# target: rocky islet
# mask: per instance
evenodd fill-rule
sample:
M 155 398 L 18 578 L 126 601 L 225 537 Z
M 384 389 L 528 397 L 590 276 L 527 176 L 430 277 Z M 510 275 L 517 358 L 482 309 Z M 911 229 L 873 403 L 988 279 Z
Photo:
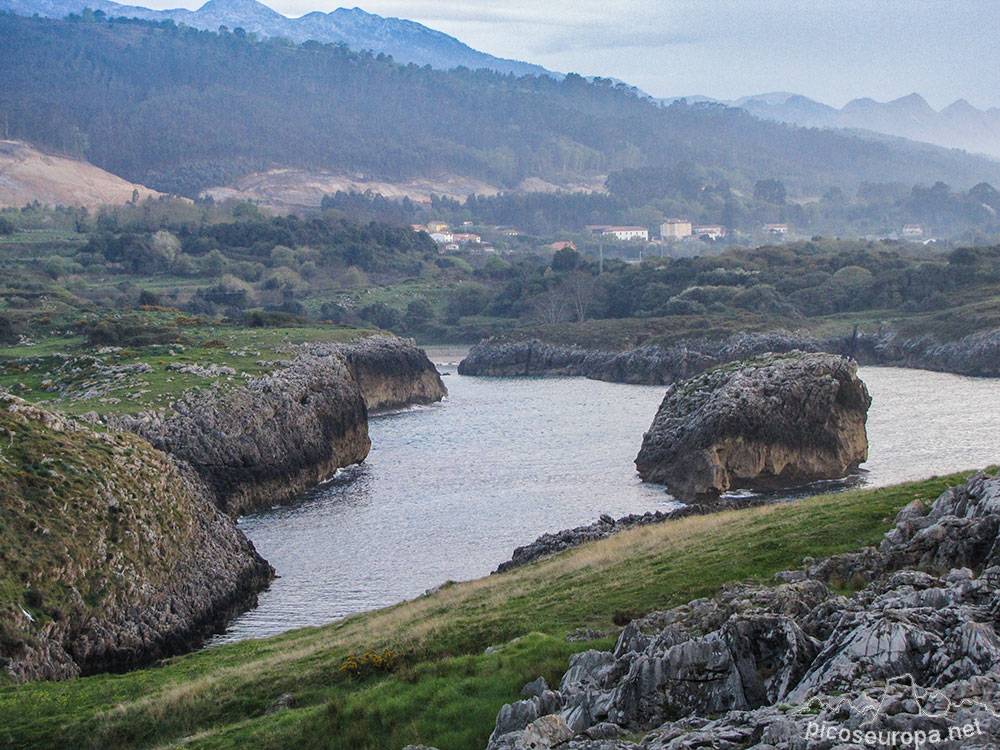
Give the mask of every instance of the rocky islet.
M 643 481 L 665 484 L 672 495 L 685 502 L 714 498 L 731 489 L 772 490 L 846 476 L 867 458 L 868 445 L 865 424 L 871 399 L 864 384 L 857 376 L 857 363 L 842 356 L 797 352 L 769 355 L 719 367 L 670 386 L 646 434 L 634 463 Z

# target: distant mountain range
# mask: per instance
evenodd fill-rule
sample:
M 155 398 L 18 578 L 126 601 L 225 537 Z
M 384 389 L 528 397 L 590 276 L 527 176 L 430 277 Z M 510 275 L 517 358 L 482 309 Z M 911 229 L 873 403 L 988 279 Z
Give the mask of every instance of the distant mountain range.
M 288 18 L 256 0 L 211 0 L 195 11 L 184 9 L 156 10 L 104 0 L 0 0 L 0 11 L 11 11 L 21 15 L 61 19 L 72 13 L 79 14 L 86 8 L 103 11 L 110 17 L 138 18 L 156 21 L 171 19 L 195 28 L 215 31 L 222 25 L 232 30 L 238 27 L 263 37 L 284 37 L 300 43 L 311 40 L 326 43 L 343 43 L 355 50 L 369 50 L 390 55 L 399 62 L 426 65 L 445 70 L 463 66 L 473 69 L 486 69 L 519 75 L 547 75 L 558 78 L 562 76 L 530 63 L 500 58 L 475 50 L 453 37 L 409 20 L 382 17 L 356 8 L 339 8 L 329 13 L 312 12 L 298 18 Z
M 801 95 L 784 92 L 775 92 L 726 101 L 700 96 L 686 97 L 689 102 L 715 101 L 731 106 L 739 107 L 760 118 L 808 127 L 828 127 L 862 129 L 953 148 L 1000 157 L 1000 108 L 978 109 L 962 98 L 937 112 L 925 99 L 916 93 L 888 102 L 878 102 L 870 98 L 855 99 L 838 109 Z

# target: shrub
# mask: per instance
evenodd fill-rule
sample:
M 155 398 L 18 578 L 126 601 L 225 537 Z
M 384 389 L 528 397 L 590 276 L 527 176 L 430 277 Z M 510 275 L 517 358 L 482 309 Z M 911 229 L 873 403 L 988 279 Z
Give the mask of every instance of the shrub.
M 400 655 L 392 649 L 386 648 L 379 651 L 369 648 L 359 657 L 349 654 L 344 660 L 338 671 L 355 679 L 362 679 L 370 675 L 378 673 L 388 673 L 394 671 L 400 661 Z
M 271 311 L 253 310 L 247 311 L 244 315 L 244 324 L 250 327 L 256 328 L 279 327 L 291 327 L 305 325 L 310 321 L 296 315 L 287 312 L 277 311 Z

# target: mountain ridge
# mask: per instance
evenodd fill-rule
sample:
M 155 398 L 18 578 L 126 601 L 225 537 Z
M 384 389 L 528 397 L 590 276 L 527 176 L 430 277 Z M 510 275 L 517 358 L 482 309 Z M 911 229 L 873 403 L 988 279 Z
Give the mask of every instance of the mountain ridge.
M 61 19 L 71 14 L 81 14 L 86 9 L 103 12 L 112 18 L 137 18 L 154 21 L 170 20 L 200 29 L 214 31 L 222 25 L 267 37 L 283 37 L 299 43 L 310 41 L 326 43 L 343 43 L 356 50 L 366 50 L 389 55 L 399 62 L 425 65 L 444 70 L 458 67 L 481 68 L 518 75 L 544 75 L 560 79 L 560 74 L 531 63 L 497 57 L 474 49 L 454 37 L 410 20 L 376 15 L 357 7 L 336 9 L 328 13 L 313 11 L 297 18 L 287 17 L 257 0 L 209 0 L 196 10 L 181 8 L 158 10 L 106 0 L 0 0 L 0 9 L 26 16 L 38 15 L 45 18 Z
M 962 97 L 937 111 L 917 92 L 885 102 L 866 97 L 854 98 L 839 109 L 802 95 L 789 92 L 769 92 L 763 94 L 746 96 L 733 100 L 719 100 L 704 96 L 674 97 L 661 100 L 667 103 L 680 100 L 713 102 L 738 107 L 762 119 L 808 127 L 858 129 L 879 133 L 1000 158 L 1000 108 L 978 109 Z

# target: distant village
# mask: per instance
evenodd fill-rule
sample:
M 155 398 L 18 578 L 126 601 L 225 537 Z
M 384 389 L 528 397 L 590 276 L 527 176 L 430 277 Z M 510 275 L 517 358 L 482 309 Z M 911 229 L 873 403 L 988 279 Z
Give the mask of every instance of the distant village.
M 665 257 L 680 257 L 706 254 L 706 244 L 718 245 L 720 252 L 726 245 L 740 242 L 763 243 L 782 242 L 797 238 L 786 223 L 765 223 L 751 234 L 735 231 L 720 225 L 699 225 L 682 218 L 668 218 L 659 225 L 659 236 L 651 236 L 650 230 L 643 226 L 587 225 L 586 232 L 614 244 L 636 244 Z M 455 253 L 484 254 L 497 252 L 495 242 L 485 241 L 481 235 L 466 231 L 456 231 L 443 221 L 431 221 L 426 224 L 411 224 L 413 231 L 426 231 L 442 253 Z M 889 236 L 867 239 L 886 239 L 927 244 L 936 240 L 926 238 L 922 225 L 908 224 Z M 510 227 L 494 227 L 491 233 L 502 238 L 515 238 L 523 234 L 520 230 Z M 572 241 L 560 241 L 544 245 L 546 249 L 557 251 L 567 247 L 576 250 Z M 463 230 L 471 229 L 472 222 L 463 222 Z M 639 256 L 640 261 L 644 251 L 640 247 Z

